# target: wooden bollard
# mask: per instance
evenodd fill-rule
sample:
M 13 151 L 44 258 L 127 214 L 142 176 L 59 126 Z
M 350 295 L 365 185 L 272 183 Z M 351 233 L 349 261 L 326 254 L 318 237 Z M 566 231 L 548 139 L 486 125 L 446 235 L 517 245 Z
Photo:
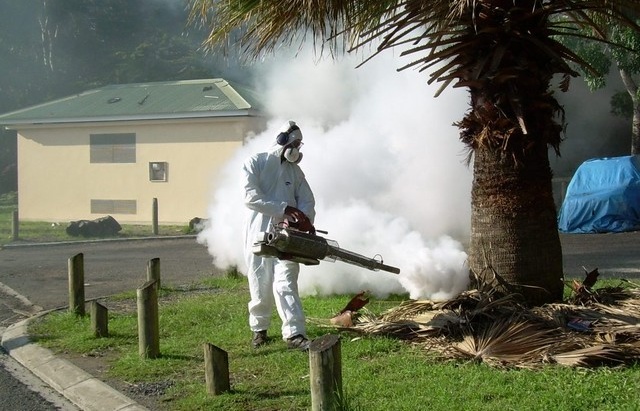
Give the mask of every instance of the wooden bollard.
M 218 395 L 230 391 L 229 370 L 228 356 L 227 352 L 214 345 L 207 343 L 204 344 L 205 372 L 205 378 L 207 393 L 211 395 Z
M 309 347 L 310 380 L 312 409 L 314 411 L 334 411 L 340 409 L 340 404 L 343 398 L 342 391 L 342 378 L 341 355 L 340 336 L 329 334 L 312 341 Z
M 149 260 L 147 264 L 147 281 L 156 281 L 156 287 L 158 291 L 161 289 L 160 272 L 160 258 L 154 258 Z
M 108 337 L 108 311 L 106 307 L 96 301 L 92 301 L 90 306 L 91 320 L 91 324 L 94 336 L 98 338 L 104 337 Z
M 69 293 L 69 310 L 80 316 L 85 316 L 85 304 L 84 281 L 84 271 L 83 254 L 80 253 L 68 259 L 68 271 Z
M 19 217 L 18 210 L 14 210 L 12 214 L 12 241 L 17 241 L 19 238 Z
M 154 281 L 146 281 L 137 291 L 138 331 L 139 345 L 139 355 L 143 358 L 156 358 L 160 355 L 159 348 L 159 323 L 158 312 L 157 289 Z
M 153 198 L 152 205 L 152 231 L 154 235 L 158 235 L 159 232 L 158 227 L 158 202 L 157 198 Z

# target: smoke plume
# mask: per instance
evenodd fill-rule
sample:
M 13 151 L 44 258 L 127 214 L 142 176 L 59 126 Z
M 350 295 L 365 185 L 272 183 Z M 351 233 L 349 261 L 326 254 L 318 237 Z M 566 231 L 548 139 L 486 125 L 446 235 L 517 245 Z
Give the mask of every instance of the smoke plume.
M 296 56 L 280 55 L 260 65 L 261 95 L 266 97 L 269 119 L 266 131 L 249 139 L 226 166 L 221 181 L 215 181 L 209 211 L 209 226 L 197 237 L 201 243 L 206 244 L 215 264 L 222 268 L 234 265 L 245 272 L 242 237 L 245 213 L 241 183 L 241 165 L 245 158 L 256 152 L 266 150 L 274 143 L 277 131 L 286 120 L 295 120 L 304 134 L 303 160 L 300 164 L 314 192 L 317 203 L 316 228 L 328 231 L 327 238 L 337 241 L 342 248 L 370 257 L 381 256 L 386 264 L 400 268 L 400 275 L 372 271 L 340 262 L 323 262 L 318 266 L 302 266 L 299 284 L 301 294 L 343 294 L 367 290 L 381 298 L 396 293 L 409 294 L 410 298 L 446 299 L 456 295 L 467 287 L 466 254 L 461 241 L 466 241 L 469 231 L 471 170 L 466 164 L 466 152 L 458 137 L 458 129 L 451 124 L 462 117 L 468 106 L 465 92 L 448 88 L 439 98 L 433 98 L 436 88 L 428 86 L 424 75 L 414 71 L 395 72 L 402 63 L 392 54 L 380 55 L 356 70 L 356 57 L 348 57 L 337 61 L 314 58 L 310 53 L 302 52 Z

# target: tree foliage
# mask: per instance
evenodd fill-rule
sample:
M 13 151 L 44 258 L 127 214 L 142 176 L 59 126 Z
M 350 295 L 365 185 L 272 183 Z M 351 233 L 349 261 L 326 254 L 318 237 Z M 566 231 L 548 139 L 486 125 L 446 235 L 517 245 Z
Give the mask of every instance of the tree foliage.
M 594 70 L 581 70 L 587 85 L 592 91 L 606 87 L 612 68 L 616 69 L 624 87 L 624 91 L 618 91 L 611 97 L 611 112 L 616 115 L 624 117 L 632 120 L 631 135 L 631 154 L 640 154 L 640 33 L 632 27 L 611 22 L 605 16 L 600 19 L 604 33 L 609 42 L 593 42 L 579 36 L 570 37 L 563 37 L 562 41 L 584 59 L 590 62 Z M 639 14 L 627 11 L 629 19 L 639 23 L 640 19 L 633 18 Z M 579 32 L 583 35 L 589 35 L 588 31 L 583 29 Z
M 188 11 L 178 2 L 143 0 L 0 0 L 0 14 L 4 17 L 0 28 L 0 114 L 108 84 L 179 80 L 220 76 L 226 70 L 225 63 L 201 51 L 202 34 L 186 24 Z M 0 130 L 0 193 L 18 189 L 15 174 L 16 163 L 15 133 Z
M 563 112 L 551 89 L 551 80 L 557 76 L 562 78 L 560 89 L 567 91 L 570 77 L 579 75 L 575 67 L 595 73 L 599 70 L 590 62 L 557 40 L 562 35 L 612 43 L 617 40 L 607 34 L 605 23 L 640 31 L 639 27 L 628 17 L 628 12 L 640 12 L 640 2 L 627 0 L 401 0 L 303 1 L 272 2 L 249 0 L 191 0 L 191 19 L 210 30 L 205 43 L 210 49 L 238 42 L 247 55 L 255 57 L 279 47 L 311 41 L 317 50 L 335 53 L 373 47 L 372 56 L 394 48 L 411 61 L 398 69 L 412 68 L 429 73 L 429 83 L 468 89 L 470 96 L 470 108 L 458 125 L 461 139 L 473 155 L 474 178 L 472 186 L 471 237 L 468 264 L 475 278 L 497 290 L 520 294 L 530 304 L 558 301 L 562 296 L 562 257 L 552 191 L 548 146 L 559 151 L 564 123 Z

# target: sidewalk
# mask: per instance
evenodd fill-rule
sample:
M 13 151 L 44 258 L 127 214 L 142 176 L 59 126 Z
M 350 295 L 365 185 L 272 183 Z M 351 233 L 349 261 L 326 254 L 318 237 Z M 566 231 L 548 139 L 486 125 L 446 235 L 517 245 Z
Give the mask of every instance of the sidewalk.
M 9 326 L 3 334 L 1 344 L 8 354 L 35 375 L 81 409 L 85 411 L 149 411 L 147 409 L 108 385 L 66 360 L 59 358 L 52 352 L 31 341 L 28 332 L 28 325 L 30 321 L 48 313 L 43 312 L 32 317 Z

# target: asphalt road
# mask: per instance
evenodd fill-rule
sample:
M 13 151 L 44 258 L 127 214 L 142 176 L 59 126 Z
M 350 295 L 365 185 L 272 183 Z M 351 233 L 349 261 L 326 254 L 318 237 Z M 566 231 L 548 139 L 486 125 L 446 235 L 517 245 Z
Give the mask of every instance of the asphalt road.
M 219 274 L 212 263 L 213 259 L 208 253 L 205 247 L 197 243 L 194 237 L 187 238 L 131 241 L 114 241 L 34 246 L 6 247 L 0 251 L 0 283 L 14 291 L 32 303 L 46 310 L 68 305 L 68 260 L 81 252 L 84 260 L 85 298 L 90 299 L 127 291 L 133 291 L 145 282 L 147 262 L 153 258 L 160 258 L 161 280 L 164 286 L 178 286 L 192 283 L 207 277 Z M 561 234 L 564 270 L 566 278 L 581 278 L 584 274 L 584 267 L 589 270 L 598 268 L 602 278 L 640 278 L 640 232 L 608 234 Z M 12 319 L 0 317 L 0 322 Z
M 14 247 L 6 247 L 0 250 L 0 333 L 7 326 L 30 316 L 39 311 L 68 306 L 68 260 L 81 252 L 84 260 L 85 282 L 85 298 L 89 299 L 134 290 L 146 281 L 146 269 L 148 261 L 153 258 L 160 258 L 161 280 L 164 286 L 174 286 L 187 285 L 207 277 L 219 274 L 212 264 L 212 258 L 204 247 L 190 238 L 131 241 L 117 241 Z M 565 278 L 584 278 L 584 269 L 590 270 L 598 268 L 602 278 L 617 278 L 640 279 L 640 232 L 614 234 L 583 234 L 561 235 Z M 34 377 L 29 375 L 0 350 L 0 394 L 3 409 L 44 411 L 55 410 L 76 410 L 73 406 L 44 386 Z
M 591 270 L 597 267 L 601 278 L 613 278 L 640 279 L 640 231 L 635 232 L 595 234 L 560 234 L 563 252 L 563 270 L 566 278 L 584 278 L 585 269 Z
M 146 281 L 147 262 L 153 258 L 160 258 L 161 280 L 164 286 L 188 285 L 198 280 L 217 274 L 207 250 L 192 238 L 128 241 L 115 241 L 95 243 L 8 247 L 0 250 L 0 336 L 5 328 L 40 311 L 68 306 L 68 261 L 72 257 L 82 252 L 84 262 L 85 298 L 89 299 L 136 289 Z M 0 347 L 0 410 L 37 411 L 78 411 L 76 407 L 12 359 Z
M 78 408 L 19 364 L 9 356 L 0 348 L 0 410 L 30 411 L 78 411 Z
M 81 253 L 84 261 L 85 298 L 90 299 L 127 291 L 133 291 L 145 282 L 148 261 L 154 258 L 160 258 L 161 279 L 163 286 L 176 286 L 188 284 L 216 274 L 212 259 L 205 247 L 197 243 L 194 237 L 176 239 L 115 241 L 20 247 L 6 247 L 0 251 L 0 282 L 46 310 L 68 305 L 68 263 L 70 258 Z

